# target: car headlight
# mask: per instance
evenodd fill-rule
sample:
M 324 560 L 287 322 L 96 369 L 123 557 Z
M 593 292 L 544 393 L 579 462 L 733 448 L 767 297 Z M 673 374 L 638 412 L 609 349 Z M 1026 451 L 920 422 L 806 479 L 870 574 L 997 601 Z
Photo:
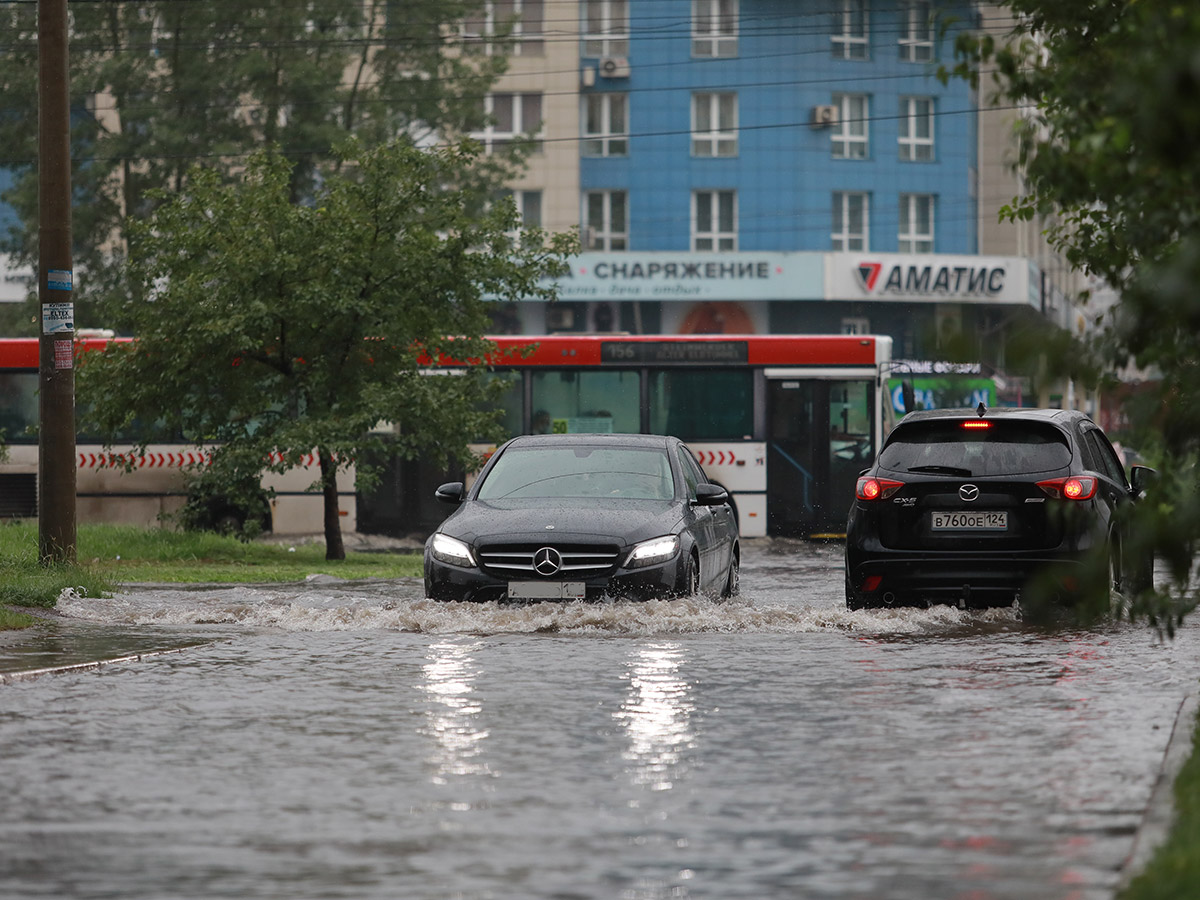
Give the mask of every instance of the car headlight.
M 464 542 L 439 532 L 434 534 L 430 546 L 431 554 L 435 559 L 448 564 L 463 567 L 474 567 L 476 563 L 470 547 Z
M 678 535 L 669 535 L 641 542 L 635 545 L 630 552 L 626 562 L 626 568 L 632 568 L 660 563 L 670 559 L 677 554 L 680 544 Z

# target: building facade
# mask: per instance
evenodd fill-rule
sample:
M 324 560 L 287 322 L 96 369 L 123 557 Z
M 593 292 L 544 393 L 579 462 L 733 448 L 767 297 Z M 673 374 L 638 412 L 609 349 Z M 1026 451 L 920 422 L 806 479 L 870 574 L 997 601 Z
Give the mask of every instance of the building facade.
M 531 334 L 571 331 L 782 333 L 869 332 L 891 335 L 897 357 L 924 361 L 973 343 L 982 369 L 1002 373 L 1006 365 L 1004 335 L 1013 324 L 1071 326 L 1074 278 L 1041 241 L 1036 225 L 999 222 L 999 209 L 1020 192 L 1011 127 L 1016 115 L 958 78 L 939 79 L 939 65 L 953 66 L 954 38 L 964 30 L 1004 36 L 1012 25 L 1003 10 L 984 4 L 922 0 L 843 0 L 815 5 L 773 0 L 583 0 L 549 6 L 544 30 L 566 60 L 574 49 L 576 66 L 546 67 L 547 98 L 574 98 L 575 141 L 547 113 L 545 156 L 532 159 L 526 183 L 546 186 L 542 204 L 560 211 L 574 202 L 583 250 L 560 283 L 560 303 L 531 303 L 506 312 L 503 329 Z M 577 194 L 564 200 L 552 197 L 551 178 L 562 162 L 562 145 L 571 147 L 578 176 Z

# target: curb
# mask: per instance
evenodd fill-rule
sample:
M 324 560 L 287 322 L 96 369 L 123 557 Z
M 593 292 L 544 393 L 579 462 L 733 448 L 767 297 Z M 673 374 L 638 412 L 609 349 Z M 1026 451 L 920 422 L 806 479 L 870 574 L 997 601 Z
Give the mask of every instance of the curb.
M 61 666 L 6 673 L 0 673 L 0 685 L 29 681 L 45 676 L 95 670 L 108 665 L 140 661 L 170 654 L 179 654 L 192 647 L 177 648 L 153 651 L 114 658 Z
M 1171 734 L 1149 802 L 1136 832 L 1132 849 L 1121 868 L 1117 893 L 1124 891 L 1135 878 L 1142 873 L 1159 847 L 1165 842 L 1174 822 L 1175 815 L 1173 790 L 1176 777 L 1192 752 L 1194 734 L 1200 698 L 1195 692 L 1184 697 L 1177 711 Z

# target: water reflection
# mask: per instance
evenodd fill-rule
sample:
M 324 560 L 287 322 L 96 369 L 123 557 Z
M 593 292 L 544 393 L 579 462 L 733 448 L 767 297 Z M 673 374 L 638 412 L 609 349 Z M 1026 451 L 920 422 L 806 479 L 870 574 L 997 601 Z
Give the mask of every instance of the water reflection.
M 680 672 L 684 656 L 682 649 L 676 642 L 643 645 L 633 654 L 626 677 L 629 684 L 625 700 L 614 716 L 622 725 L 630 743 L 623 756 L 632 763 L 631 776 L 635 784 L 657 791 L 669 791 L 685 768 L 684 753 L 696 744 L 690 724 L 694 706 L 690 699 L 691 687 Z
M 444 640 L 428 647 L 427 662 L 422 666 L 424 681 L 418 686 L 428 695 L 427 724 L 423 731 L 435 739 L 435 751 L 429 759 L 434 768 L 432 780 L 435 784 L 446 784 L 450 776 L 490 774 L 489 766 L 481 758 L 488 732 L 477 723 L 483 706 L 475 694 L 475 684 L 480 672 L 474 658 L 480 642 L 461 643 Z

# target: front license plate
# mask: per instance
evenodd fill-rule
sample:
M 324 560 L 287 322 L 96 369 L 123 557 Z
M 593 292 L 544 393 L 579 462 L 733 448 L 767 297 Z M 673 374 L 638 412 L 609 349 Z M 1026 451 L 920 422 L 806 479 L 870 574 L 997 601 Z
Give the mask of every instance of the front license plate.
M 1007 529 L 1007 511 L 947 511 L 932 513 L 932 531 L 1001 531 Z
M 509 582 L 508 597 L 515 600 L 533 599 L 537 600 L 550 599 L 585 599 L 585 585 L 581 582 Z

